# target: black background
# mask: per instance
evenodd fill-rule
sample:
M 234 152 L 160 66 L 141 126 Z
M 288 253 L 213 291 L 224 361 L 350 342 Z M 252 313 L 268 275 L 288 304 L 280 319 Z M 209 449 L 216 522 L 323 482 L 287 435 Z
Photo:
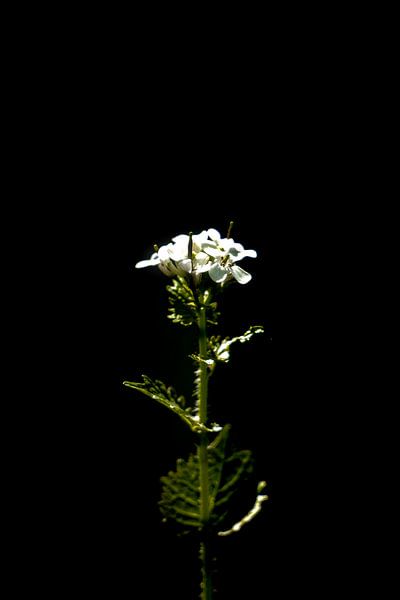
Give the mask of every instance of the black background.
M 267 480 L 270 498 L 259 517 L 238 536 L 226 541 L 220 555 L 220 597 L 281 597 L 284 586 L 308 593 L 328 564 L 332 569 L 319 598 L 343 568 L 343 559 L 327 557 L 336 535 L 348 546 L 340 527 L 350 494 L 339 455 L 347 462 L 345 438 L 359 431 L 358 379 L 351 390 L 339 376 L 352 370 L 357 353 L 354 327 L 343 322 L 350 294 L 337 259 L 361 181 L 370 181 L 371 174 L 358 170 L 359 138 L 369 152 L 369 130 L 365 126 L 365 100 L 357 92 L 360 57 L 349 63 L 346 50 L 341 60 L 337 35 L 325 39 L 327 20 L 309 37 L 294 15 L 249 21 L 233 26 L 225 18 L 195 33 L 186 25 L 175 38 L 157 13 L 146 22 L 110 18 L 109 14 L 99 15 L 65 15 L 52 25 L 33 27 L 29 15 L 18 16 L 9 48 L 6 123 L 9 129 L 3 167 L 9 182 L 2 208 L 2 231 L 6 244 L 3 267 L 11 267 L 10 284 L 4 283 L 1 297 L 11 303 L 3 312 L 11 340 L 5 351 L 10 362 L 11 389 L 3 408 L 12 410 L 4 428 L 10 439 L 5 458 L 10 468 L 12 509 L 7 517 L 13 534 L 9 555 L 16 560 L 19 581 L 53 597 L 64 591 L 104 592 L 142 596 L 196 597 L 199 577 L 196 548 L 170 534 L 159 521 L 159 477 L 192 448 L 191 436 L 172 414 L 122 386 L 123 379 L 138 379 L 142 372 L 165 379 L 189 395 L 186 355 L 193 350 L 181 331 L 166 320 L 165 278 L 156 270 L 134 271 L 134 263 L 150 255 L 153 243 L 163 244 L 176 234 L 214 226 L 224 232 L 230 219 L 235 221 L 234 238 L 260 254 L 242 265 L 255 275 L 250 285 L 232 287 L 225 296 L 222 334 L 235 335 L 252 323 L 264 324 L 267 335 L 235 349 L 230 367 L 219 369 L 212 383 L 210 400 L 215 416 L 232 423 L 236 445 L 254 449 L 258 478 Z M 357 454 L 350 466 L 351 476 L 360 468 L 364 446 L 357 446 Z M 276 314 L 279 322 L 277 339 L 271 340 Z M 358 268 L 351 263 L 349 281 Z
M 286 580 L 286 564 L 298 561 L 299 485 L 303 464 L 295 464 L 304 406 L 299 400 L 297 364 L 302 353 L 291 357 L 294 335 L 290 333 L 285 359 L 276 360 L 273 340 L 274 305 L 292 321 L 301 288 L 289 273 L 292 263 L 284 263 L 285 245 L 280 244 L 279 262 L 275 244 L 278 228 L 288 241 L 297 209 L 287 200 L 299 175 L 294 164 L 288 176 L 284 175 L 290 157 L 275 126 L 272 149 L 264 150 L 252 123 L 239 135 L 225 128 L 208 141 L 209 128 L 191 133 L 200 142 L 197 149 L 176 139 L 169 149 L 157 120 L 128 145 L 121 122 L 98 139 L 90 134 L 85 145 L 85 115 L 78 114 L 76 124 L 57 122 L 57 145 L 48 134 L 38 151 L 40 156 L 25 173 L 28 186 L 45 200 L 24 207 L 20 238 L 24 240 L 29 268 L 23 274 L 27 301 L 22 311 L 24 326 L 20 339 L 29 391 L 18 419 L 18 438 L 25 440 L 23 492 L 29 497 L 29 508 L 22 521 L 33 532 L 29 539 L 42 565 L 73 590 L 78 576 L 97 589 L 144 585 L 150 598 L 158 590 L 172 590 L 175 598 L 196 597 L 199 581 L 198 549 L 185 540 L 177 539 L 161 522 L 157 504 L 160 494 L 160 477 L 174 467 L 176 459 L 193 451 L 193 440 L 176 416 L 122 385 L 123 380 L 139 380 L 142 373 L 166 381 L 190 398 L 192 381 L 188 356 L 197 346 L 186 330 L 167 321 L 166 277 L 157 269 L 135 270 L 135 263 L 150 256 L 154 242 L 161 246 L 177 234 L 213 227 L 225 233 L 230 220 L 234 220 L 233 238 L 258 252 L 258 257 L 241 263 L 254 275 L 249 285 L 231 285 L 222 299 L 221 335 L 239 335 L 251 324 L 263 324 L 266 334 L 234 349 L 231 364 L 216 371 L 210 390 L 211 413 L 217 421 L 233 423 L 232 436 L 237 447 L 253 449 L 256 461 L 256 478 L 267 480 L 269 499 L 261 515 L 237 537 L 224 540 L 218 565 L 220 597 L 230 597 L 242 588 L 249 598 L 275 582 L 280 588 Z M 43 583 L 44 571 L 35 569 L 34 578 Z M 251 491 L 245 509 L 251 508 L 255 495 Z M 286 224 L 277 228 L 279 210 Z
M 163 244 L 176 234 L 213 227 L 225 232 L 231 219 L 235 221 L 233 237 L 258 253 L 258 258 L 240 263 L 254 275 L 251 282 L 245 286 L 232 285 L 223 296 L 220 332 L 224 335 L 242 334 L 251 324 L 263 324 L 266 334 L 233 349 L 231 365 L 219 368 L 210 383 L 210 411 L 215 421 L 233 423 L 232 436 L 236 447 L 252 449 L 256 460 L 255 478 L 267 480 L 269 498 L 261 515 L 236 537 L 225 538 L 220 544 L 217 580 L 221 598 L 230 597 L 240 588 L 254 598 L 269 580 L 270 585 L 287 559 L 288 549 L 284 550 L 288 516 L 282 508 L 286 478 L 290 423 L 290 400 L 282 397 L 272 338 L 274 290 L 273 223 L 270 212 L 253 202 L 212 199 L 198 193 L 196 199 L 163 200 L 160 207 L 143 193 L 134 193 L 128 203 L 105 202 L 87 216 L 67 206 L 61 228 L 55 224 L 50 248 L 36 276 L 35 289 L 40 291 L 30 309 L 35 323 L 29 352 L 34 370 L 31 380 L 39 392 L 36 401 L 29 405 L 22 418 L 31 439 L 25 468 L 28 475 L 26 490 L 30 497 L 27 526 L 32 532 L 31 543 L 42 564 L 73 589 L 80 576 L 88 588 L 115 590 L 139 584 L 149 597 L 171 589 L 175 598 L 196 597 L 200 577 L 197 545 L 175 536 L 161 521 L 157 505 L 160 495 L 160 477 L 174 467 L 177 457 L 184 457 L 194 450 L 192 434 L 179 419 L 159 405 L 122 385 L 123 380 L 139 380 L 142 372 L 172 384 L 189 399 L 192 391 L 192 362 L 186 356 L 197 348 L 192 332 L 167 320 L 166 278 L 157 268 L 134 270 L 135 263 L 151 255 L 153 243 Z M 255 496 L 254 484 L 243 500 L 245 509 L 251 509 Z M 44 571 L 38 569 L 33 576 L 41 580 Z
M 25 326 L 18 340 L 26 394 L 15 384 L 20 399 L 16 439 L 22 442 L 23 489 L 20 514 L 27 557 L 34 565 L 30 575 L 38 585 L 66 589 L 102 590 L 117 596 L 123 590 L 145 589 L 144 598 L 166 594 L 177 599 L 197 597 L 199 581 L 198 549 L 187 540 L 177 538 L 161 522 L 157 504 L 160 493 L 160 477 L 193 449 L 193 439 L 182 423 L 165 409 L 122 385 L 123 380 L 139 380 L 142 372 L 170 383 L 189 398 L 192 384 L 188 355 L 196 346 L 187 331 L 167 321 L 166 279 L 158 269 L 134 270 L 134 263 L 150 256 L 153 244 L 166 244 L 174 235 L 214 227 L 225 233 L 230 220 L 234 220 L 233 238 L 258 252 L 258 258 L 242 261 L 254 278 L 247 286 L 232 285 L 223 298 L 221 334 L 231 336 L 243 333 L 250 324 L 263 324 L 266 334 L 234 349 L 231 364 L 217 370 L 210 387 L 210 411 L 217 421 L 230 422 L 235 445 L 254 450 L 257 479 L 266 479 L 270 498 L 259 517 L 237 536 L 222 540 L 218 565 L 220 598 L 235 598 L 241 589 L 247 598 L 258 597 L 275 585 L 284 586 L 300 551 L 296 528 L 301 464 L 293 467 L 297 422 L 300 413 L 295 370 L 276 359 L 272 337 L 276 303 L 286 316 L 300 294 L 293 279 L 278 300 L 276 294 L 287 274 L 276 257 L 277 209 L 290 216 L 280 234 L 287 239 L 299 208 L 291 196 L 306 176 L 293 158 L 298 141 L 286 93 L 278 85 L 268 103 L 254 65 L 239 65 L 247 87 L 234 104 L 235 83 L 215 78 L 212 97 L 190 101 L 198 83 L 188 75 L 187 97 L 176 105 L 166 94 L 162 79 L 163 103 L 145 86 L 128 83 L 118 65 L 97 61 L 93 72 L 84 62 L 72 75 L 73 86 L 66 85 L 65 65 L 60 55 L 51 77 L 51 95 L 42 95 L 38 71 L 30 89 L 39 92 L 27 116 L 20 112 L 27 164 L 19 180 L 36 200 L 21 207 L 17 240 L 24 244 L 24 301 L 20 313 Z M 140 82 L 154 80 L 154 72 L 140 73 Z M 248 496 L 246 510 L 254 504 L 254 492 Z

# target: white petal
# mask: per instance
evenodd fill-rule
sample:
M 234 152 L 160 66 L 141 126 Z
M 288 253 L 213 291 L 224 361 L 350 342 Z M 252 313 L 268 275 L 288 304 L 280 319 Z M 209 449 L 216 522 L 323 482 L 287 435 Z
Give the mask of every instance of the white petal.
M 202 242 L 207 241 L 208 237 L 208 232 L 205 230 L 204 230 L 199 234 L 197 234 L 193 235 L 193 242 L 201 244 Z
M 175 259 L 175 252 L 176 248 L 175 248 L 174 244 L 168 244 L 168 246 L 166 246 L 167 250 L 168 259 L 169 258 Z M 164 259 L 166 258 L 162 255 Z
M 207 254 L 203 252 L 200 252 L 196 254 L 195 258 L 196 264 L 204 264 L 210 260 L 210 258 Z
M 214 241 L 217 241 L 221 239 L 220 233 L 215 229 L 211 228 L 212 229 L 209 229 L 207 233 L 209 238 Z
M 209 270 L 213 263 L 213 262 L 207 254 L 203 252 L 200 252 L 195 256 L 194 261 L 194 269 L 197 273 L 201 273 L 205 272 Z
M 192 239 L 193 243 L 193 253 L 195 254 L 201 251 L 202 245 L 202 244 L 208 240 L 208 235 L 206 230 L 204 230 L 199 234 L 193 235 Z
M 256 258 L 257 256 L 257 252 L 253 250 L 243 250 L 245 251 L 241 252 L 236 256 L 232 256 L 232 260 L 235 262 L 236 262 L 243 259 L 243 258 L 248 257 Z
M 234 242 L 232 246 L 234 248 L 238 251 L 240 252 L 244 251 L 244 246 L 242 244 Z
M 195 271 L 197 273 L 201 273 L 208 272 L 213 265 L 213 263 L 212 262 L 208 262 L 208 263 L 201 265 L 196 266 Z
M 217 248 L 215 243 L 211 242 L 206 242 L 202 244 L 202 250 L 212 257 L 219 257 L 224 256 L 225 253 Z
M 257 258 L 257 252 L 254 250 L 243 250 L 245 251 L 241 254 L 244 256 L 255 258 Z
M 241 284 L 245 284 L 249 282 L 252 278 L 251 274 L 250 274 L 237 265 L 233 265 L 231 268 L 232 273 L 236 280 Z
M 150 266 L 155 266 L 159 264 L 160 262 L 160 258 L 159 258 L 157 253 L 154 253 L 151 257 L 150 259 L 146 260 L 140 261 L 136 263 L 135 268 L 139 268 L 137 269 L 144 268 Z
M 185 235 L 180 235 L 173 239 L 176 240 L 174 244 L 168 244 L 168 250 L 170 255 L 173 260 L 177 261 L 181 260 L 188 259 L 189 244 L 190 240 L 189 236 Z
M 173 238 L 172 239 L 173 242 L 179 243 L 186 242 L 188 245 L 189 240 L 189 236 L 186 234 L 181 234 L 177 236 L 176 236 Z
M 185 259 L 180 261 L 179 260 L 178 267 L 181 269 L 186 273 L 191 273 L 192 271 L 192 261 L 189 259 Z
M 218 246 L 222 248 L 223 248 L 225 252 L 229 252 L 231 248 L 237 246 L 241 246 L 238 244 L 236 244 L 232 238 L 224 238 L 220 240 L 219 239 Z M 242 249 L 244 248 L 242 247 L 241 247 Z
M 188 246 L 186 243 L 185 245 L 179 244 L 172 244 L 168 246 L 168 253 L 169 257 L 173 259 L 174 261 L 178 261 L 183 260 L 188 258 Z
M 167 245 L 169 246 L 164 246 L 160 247 L 158 251 L 158 255 L 161 261 L 169 261 L 170 257 L 169 252 L 169 247 L 173 245 L 171 244 Z
M 214 263 L 211 267 L 208 272 L 210 277 L 214 282 L 218 283 L 222 283 L 226 278 L 228 273 L 226 268 L 222 267 L 219 263 Z

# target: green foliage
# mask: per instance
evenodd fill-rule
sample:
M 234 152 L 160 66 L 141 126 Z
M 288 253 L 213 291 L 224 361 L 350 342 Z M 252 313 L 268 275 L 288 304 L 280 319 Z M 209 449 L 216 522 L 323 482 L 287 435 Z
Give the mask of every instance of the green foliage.
M 178 459 L 176 471 L 170 471 L 167 476 L 162 477 L 162 496 L 159 505 L 165 521 L 173 521 L 184 527 L 184 532 L 188 532 L 194 528 L 200 530 L 205 526 L 212 528 L 224 522 L 228 514 L 229 502 L 239 487 L 241 482 L 252 470 L 252 461 L 251 452 L 247 450 L 226 453 L 226 445 L 229 427 L 227 425 L 208 447 L 209 508 L 210 517 L 208 523 L 202 523 L 200 515 L 200 469 L 198 455 L 191 454 L 187 460 Z
M 205 307 L 207 311 L 207 320 L 208 324 L 216 325 L 218 321 L 219 313 L 217 309 L 217 303 L 211 300 L 211 294 L 210 290 L 201 291 L 201 287 L 197 287 L 193 280 L 178 276 L 172 280 L 171 284 L 167 286 L 169 306 L 168 313 L 168 318 L 174 322 L 186 327 L 193 325 L 198 321 L 199 312 L 201 307 Z
M 199 409 L 200 387 L 201 385 L 201 372 L 200 363 L 194 371 L 194 385 L 193 396 L 196 400 L 196 405 L 198 411 Z
M 259 334 L 264 332 L 263 326 L 258 325 L 256 326 L 251 326 L 243 335 L 232 338 L 225 337 L 221 342 L 221 336 L 211 336 L 208 341 L 208 346 L 209 354 L 215 362 L 229 362 L 230 356 L 230 346 L 233 344 L 238 342 L 243 343 L 250 341 L 254 335 Z
M 176 470 L 161 478 L 162 490 L 159 506 L 164 520 L 178 525 L 183 533 L 197 532 L 201 550 L 202 571 L 201 600 L 211 600 L 213 592 L 211 577 L 212 563 L 208 546 L 212 536 L 228 536 L 238 531 L 258 514 L 267 497 L 261 493 L 266 484 L 260 481 L 255 502 L 250 511 L 247 506 L 238 514 L 238 503 L 231 502 L 253 468 L 251 452 L 247 450 L 235 451 L 230 450 L 227 443 L 230 426 L 221 427 L 217 424 L 208 422 L 208 381 L 219 362 L 228 363 L 230 359 L 230 347 L 237 342 L 244 343 L 263 331 L 262 326 L 252 326 L 243 335 L 231 338 L 215 335 L 208 339 L 208 325 L 217 325 L 220 314 L 215 298 L 226 285 L 234 282 L 234 262 L 245 256 L 256 257 L 255 251 L 240 252 L 241 246 L 231 240 L 232 221 L 225 240 L 212 228 L 196 236 L 191 233 L 173 238 L 174 243 L 162 248 L 155 247 L 157 260 L 138 261 L 137 268 L 159 263 L 160 270 L 169 275 L 175 274 L 167 286 L 169 307 L 168 318 L 185 327 L 198 326 L 198 353 L 189 355 L 194 362 L 195 380 L 194 400 L 191 407 L 186 405 L 185 398 L 161 381 L 151 379 L 143 374 L 141 383 L 124 381 L 124 385 L 140 392 L 161 404 L 179 416 L 195 434 L 197 453 L 190 454 L 187 460 L 178 459 Z M 226 279 L 220 286 L 201 270 L 206 263 L 205 272 L 210 266 L 219 269 Z M 238 277 L 239 283 L 245 283 L 252 277 Z M 209 433 L 218 433 L 211 443 Z M 247 510 L 247 514 L 239 518 Z
M 173 279 L 172 284 L 166 286 L 169 294 L 169 301 L 168 318 L 174 322 L 188 327 L 197 321 L 198 311 L 198 305 L 193 290 L 189 285 L 187 280 L 183 277 L 178 277 Z
M 206 364 L 208 368 L 208 376 L 212 375 L 218 362 L 228 363 L 230 359 L 230 346 L 237 342 L 244 343 L 250 341 L 254 335 L 265 332 L 262 326 L 252 326 L 241 336 L 230 338 L 226 337 L 221 342 L 221 336 L 211 336 L 208 340 L 208 356 L 211 358 L 203 359 L 197 354 L 192 354 L 188 356 L 198 365 L 202 364 Z M 198 397 L 199 389 L 200 366 L 195 369 L 195 386 L 194 395 Z
M 199 295 L 199 305 L 206 308 L 206 316 L 207 324 L 212 325 L 217 325 L 220 314 L 218 310 L 218 306 L 217 302 L 212 299 L 212 293 L 209 288 Z
M 159 380 L 153 380 L 146 375 L 142 375 L 143 383 L 125 381 L 122 383 L 126 386 L 134 389 L 155 400 L 168 408 L 182 419 L 193 431 L 198 433 L 203 432 L 219 432 L 222 428 L 213 422 L 210 428 L 200 423 L 197 414 L 197 408 L 185 407 L 185 398 L 182 396 L 178 396 L 173 387 L 167 385 Z

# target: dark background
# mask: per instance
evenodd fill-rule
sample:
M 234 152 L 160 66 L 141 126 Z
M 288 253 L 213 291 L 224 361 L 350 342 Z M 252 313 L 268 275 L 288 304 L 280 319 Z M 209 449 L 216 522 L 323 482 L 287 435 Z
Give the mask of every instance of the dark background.
M 247 248 L 257 249 L 258 258 L 241 261 L 254 277 L 246 286 L 232 285 L 223 296 L 220 334 L 232 336 L 243 333 L 251 324 L 263 324 L 266 333 L 249 343 L 233 347 L 231 365 L 218 368 L 210 383 L 210 411 L 215 421 L 232 423 L 232 437 L 236 447 L 253 449 L 256 462 L 255 479 L 267 479 L 269 499 L 260 515 L 238 535 L 222 540 L 217 575 L 221 598 L 229 598 L 240 589 L 255 598 L 266 583 L 274 579 L 287 557 L 284 540 L 287 532 L 282 504 L 287 454 L 290 402 L 280 393 L 273 342 L 274 291 L 273 218 L 267 207 L 243 200 L 237 209 L 229 200 L 210 199 L 199 193 L 195 199 L 181 201 L 165 200 L 159 209 L 142 193 L 123 206 L 111 202 L 83 217 L 78 210 L 66 210 L 62 230 L 54 231 L 53 253 L 41 274 L 50 278 L 34 312 L 42 350 L 32 350 L 36 383 L 42 393 L 24 416 L 27 428 L 35 422 L 27 472 L 33 472 L 28 523 L 41 542 L 37 551 L 47 568 L 72 587 L 81 575 L 85 586 L 114 591 L 132 584 L 143 586 L 149 598 L 163 590 L 172 590 L 175 598 L 196 597 L 200 577 L 197 546 L 187 539 L 180 539 L 162 523 L 157 505 L 160 495 L 160 477 L 174 467 L 177 457 L 184 457 L 194 450 L 194 440 L 188 428 L 174 415 L 150 399 L 122 386 L 123 380 L 139 380 L 142 373 L 166 381 L 190 398 L 192 387 L 192 363 L 186 356 L 197 348 L 191 331 L 167 321 L 166 277 L 156 268 L 135 271 L 134 264 L 152 254 L 152 243 L 166 244 L 174 234 L 214 227 L 225 233 L 230 220 L 235 220 L 233 237 Z M 255 499 L 254 485 L 243 500 L 247 511 Z
M 267 99 L 255 63 L 239 63 L 213 79 L 212 95 L 202 94 L 199 82 L 188 70 L 181 102 L 175 101 L 178 82 L 160 58 L 157 74 L 137 64 L 133 83 L 117 61 L 82 62 L 68 75 L 69 57 L 58 56 L 54 68 L 45 70 L 42 84 L 39 70 L 27 87 L 34 98 L 27 114 L 20 111 L 27 165 L 17 179 L 36 201 L 25 204 L 15 203 L 19 240 L 26 248 L 19 271 L 24 273 L 24 301 L 20 311 L 26 325 L 19 338 L 25 387 L 15 389 L 20 398 L 17 439 L 23 440 L 23 498 L 21 512 L 27 556 L 35 558 L 31 576 L 38 584 L 73 589 L 100 590 L 118 596 L 121 590 L 145 589 L 144 598 L 166 594 L 176 599 L 197 597 L 199 580 L 198 549 L 185 539 L 178 539 L 161 522 L 158 508 L 160 477 L 174 467 L 177 458 L 193 451 L 193 438 L 180 421 L 161 406 L 122 386 L 123 380 L 139 380 L 142 373 L 164 380 L 191 397 L 191 362 L 185 357 L 196 349 L 187 331 L 167 321 L 166 279 L 158 269 L 134 270 L 135 263 L 151 255 L 153 243 L 166 244 L 174 235 L 214 227 L 225 233 L 230 220 L 234 220 L 233 238 L 258 252 L 258 257 L 240 263 L 254 275 L 248 286 L 233 285 L 224 295 L 220 333 L 231 336 L 243 333 L 252 324 L 264 324 L 266 334 L 233 349 L 231 365 L 217 369 L 210 386 L 210 410 L 217 421 L 233 423 L 232 436 L 237 447 L 254 450 L 257 480 L 266 479 L 269 498 L 260 516 L 236 536 L 222 540 L 218 563 L 220 598 L 233 598 L 242 590 L 247 598 L 258 597 L 276 583 L 281 589 L 298 542 L 293 530 L 299 472 L 292 468 L 294 426 L 299 413 L 295 372 L 276 359 L 272 339 L 276 303 L 282 312 L 299 294 L 292 279 L 289 296 L 276 298 L 276 272 L 281 282 L 286 276 L 276 257 L 277 209 L 290 216 L 280 235 L 287 239 L 299 208 L 291 196 L 307 177 L 296 161 L 298 139 L 286 89 L 275 84 L 273 95 Z M 269 68 L 266 78 L 277 82 L 284 76 Z M 251 492 L 245 509 L 250 509 L 255 499 Z M 50 95 L 41 93 L 51 80 Z M 159 82 L 162 103 L 153 84 Z M 236 94 L 239 78 L 244 88 Z
M 330 561 L 326 558 L 350 496 L 338 458 L 343 450 L 343 423 L 351 436 L 359 429 L 356 392 L 340 381 L 340 373 L 353 369 L 357 333 L 341 319 L 350 298 L 346 283 L 340 285 L 343 237 L 361 181 L 370 181 L 371 174 L 358 169 L 359 139 L 369 153 L 369 129 L 365 127 L 364 86 L 357 94 L 360 56 L 349 62 L 346 50 L 340 62 L 338 34 L 326 39 L 326 21 L 309 36 L 296 19 L 256 18 L 231 26 L 224 18 L 218 22 L 195 33 L 186 25 L 175 38 L 158 14 L 146 22 L 111 18 L 108 13 L 98 18 L 65 14 L 49 28 L 47 18 L 34 28 L 29 15 L 18 15 L 7 52 L 6 138 L 3 170 L 8 180 L 2 210 L 3 268 L 11 270 L 10 283 L 3 283 L 2 299 L 11 301 L 2 313 L 12 341 L 3 343 L 10 361 L 11 393 L 4 405 L 12 414 L 3 427 L 10 438 L 5 457 L 11 471 L 12 510 L 7 517 L 13 533 L 8 555 L 17 559 L 18 573 L 12 585 L 22 582 L 53 597 L 66 590 L 104 591 L 115 597 L 144 587 L 144 597 L 196 598 L 199 576 L 196 549 L 161 526 L 157 505 L 160 477 L 191 449 L 192 440 L 184 425 L 164 409 L 121 385 L 124 379 L 139 379 L 141 372 L 167 380 L 189 395 L 186 355 L 193 350 L 183 331 L 166 320 L 165 278 L 156 270 L 134 271 L 134 263 L 150 255 L 153 243 L 163 244 L 175 234 L 214 226 L 224 232 L 230 219 L 235 221 L 234 238 L 260 254 L 242 263 L 254 276 L 252 283 L 226 291 L 221 332 L 229 336 L 241 333 L 251 323 L 262 323 L 266 336 L 234 349 L 230 367 L 221 367 L 212 381 L 210 400 L 215 416 L 232 423 L 235 443 L 255 450 L 258 479 L 267 479 L 269 499 L 261 515 L 235 538 L 225 540 L 219 563 L 221 597 L 282 597 L 282 587 L 307 592 Z M 319 598 L 342 568 L 337 555 Z M 279 318 L 277 353 L 271 340 L 276 314 Z M 363 446 L 359 448 L 350 472 L 354 473 L 362 461 Z

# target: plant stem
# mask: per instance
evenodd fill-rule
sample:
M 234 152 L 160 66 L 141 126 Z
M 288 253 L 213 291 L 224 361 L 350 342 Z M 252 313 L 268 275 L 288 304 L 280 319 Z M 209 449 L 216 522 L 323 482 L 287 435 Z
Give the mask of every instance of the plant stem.
M 205 424 L 207 417 L 207 407 L 208 385 L 207 365 L 202 361 L 200 364 L 200 376 L 199 409 L 199 415 L 201 423 Z M 207 342 L 206 319 L 206 308 L 202 307 L 200 310 L 199 319 L 199 352 L 200 358 L 204 361 L 207 360 Z
M 208 437 L 206 433 L 200 434 L 200 444 L 198 448 L 198 452 L 200 475 L 200 514 L 203 527 L 203 538 L 200 549 L 200 555 L 202 562 L 202 600 L 212 600 L 212 594 L 211 572 L 210 572 L 208 552 L 206 541 L 206 529 L 209 518 L 209 488 L 208 465 Z M 208 376 L 206 362 L 200 362 L 199 409 L 199 417 L 202 424 L 206 424 L 207 416 Z M 207 342 L 206 319 L 206 308 L 201 306 L 199 314 L 199 352 L 202 361 L 207 361 Z
M 200 545 L 200 555 L 202 563 L 202 591 L 201 600 L 212 600 L 212 585 L 210 563 L 209 550 L 207 545 L 205 541 L 202 541 Z

